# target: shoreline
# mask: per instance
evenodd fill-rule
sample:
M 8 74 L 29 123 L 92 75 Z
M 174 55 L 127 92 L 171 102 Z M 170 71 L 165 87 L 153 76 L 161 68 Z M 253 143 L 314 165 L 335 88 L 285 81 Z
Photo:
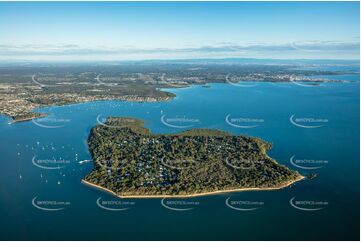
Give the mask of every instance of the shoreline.
M 89 182 L 83 179 L 82 178 L 81 183 L 88 186 L 111 194 L 119 198 L 153 198 L 187 198 L 205 196 L 215 195 L 219 194 L 235 192 L 250 191 L 262 191 L 277 190 L 285 188 L 293 184 L 306 178 L 305 176 L 300 175 L 297 179 L 290 181 L 275 187 L 259 188 L 256 187 L 252 188 L 242 188 L 236 189 L 222 190 L 209 192 L 205 192 L 185 195 L 123 195 L 117 194 L 117 193 L 99 185 Z
M 110 101 L 114 101 L 142 103 L 142 102 L 147 103 L 155 103 L 166 102 L 171 100 L 175 98 L 175 94 L 173 92 L 174 96 L 172 96 L 162 99 L 152 101 L 144 100 L 121 99 L 104 99 L 88 100 L 77 102 L 73 102 L 61 104 L 57 104 L 41 105 L 40 106 L 30 110 L 30 113 L 34 115 L 31 117 L 26 118 L 16 119 L 16 116 L 12 116 L 8 114 L 4 113 L 0 113 L 2 115 L 9 118 L 11 120 L 7 123 L 12 124 L 29 121 L 35 118 L 40 118 L 45 117 L 49 115 L 48 113 L 42 113 L 34 112 L 35 109 L 49 108 L 52 107 L 59 107 L 73 105 L 83 104 L 93 102 Z M 36 115 L 39 114 L 41 115 Z
M 91 102 L 102 101 L 117 101 L 136 102 L 155 103 L 160 102 L 164 102 L 172 100 L 176 98 L 176 93 L 172 92 L 168 92 L 167 90 L 172 89 L 188 88 L 194 86 L 199 86 L 203 87 L 206 84 L 208 89 L 210 84 L 225 84 L 225 82 L 207 82 L 200 84 L 193 84 L 181 86 L 177 86 L 173 85 L 166 87 L 157 87 L 156 89 L 162 92 L 173 94 L 170 96 L 162 97 L 156 100 L 148 101 L 150 100 L 135 100 L 131 98 L 119 98 L 103 99 L 85 100 L 66 103 L 60 104 L 44 104 L 46 105 L 39 104 L 39 106 L 34 109 L 40 109 L 44 108 L 60 106 L 73 105 Z M 17 120 L 10 115 L 1 111 L 0 114 L 10 118 L 9 124 L 13 124 L 21 122 L 25 122 L 33 119 L 34 118 L 38 118 L 47 116 L 49 114 L 43 114 L 44 116 L 35 116 L 27 118 Z M 348 83 L 351 81 L 343 80 L 329 80 L 327 81 L 320 81 L 316 83 Z M 292 81 L 268 81 L 262 80 L 264 81 L 252 81 L 258 83 L 292 83 Z M 38 112 L 34 112 L 32 108 L 29 113 L 36 114 Z
M 33 119 L 34 118 L 36 117 L 32 117 L 20 119 L 14 119 L 11 117 L 10 117 L 10 121 L 7 123 L 12 124 L 23 122 L 29 121 Z M 9 117 L 9 116 L 6 115 L 6 117 Z
M 48 114 L 43 113 L 39 113 L 33 112 L 33 114 L 41 114 L 37 116 L 38 115 L 35 115 L 32 117 L 23 118 L 19 119 L 15 119 L 11 117 L 10 116 L 10 120 L 9 124 L 13 124 L 23 122 L 29 121 L 37 118 L 42 118 L 48 116 Z M 7 115 L 4 116 L 8 117 Z

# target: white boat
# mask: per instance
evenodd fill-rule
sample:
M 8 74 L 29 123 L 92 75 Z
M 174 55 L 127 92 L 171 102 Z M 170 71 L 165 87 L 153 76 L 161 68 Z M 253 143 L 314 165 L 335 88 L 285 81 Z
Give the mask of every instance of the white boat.
M 92 161 L 90 160 L 81 160 L 80 162 L 79 160 L 79 164 L 81 164 L 86 163 Z

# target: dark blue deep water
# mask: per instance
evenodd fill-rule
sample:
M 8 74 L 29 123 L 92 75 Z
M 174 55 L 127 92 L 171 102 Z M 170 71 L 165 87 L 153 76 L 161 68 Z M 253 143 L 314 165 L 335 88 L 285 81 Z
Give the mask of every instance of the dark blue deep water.
M 313 87 L 288 84 L 259 83 L 255 86 L 245 87 L 222 84 L 213 84 L 208 88 L 197 86 L 181 89 L 171 89 L 177 96 L 174 100 L 162 103 L 136 103 L 112 101 L 96 102 L 45 108 L 36 111 L 50 114 L 46 119 L 38 119 L 36 123 L 30 121 L 8 125 L 9 119 L 4 116 L 0 117 L 0 217 L 1 239 L 12 240 L 226 240 L 359 240 L 359 180 L 360 176 L 359 75 L 350 74 L 344 77 L 351 83 L 331 83 Z M 279 162 L 303 174 L 316 173 L 317 178 L 301 181 L 284 189 L 275 191 L 245 192 L 194 198 L 187 205 L 191 210 L 178 211 L 161 206 L 161 199 L 132 199 L 125 202 L 101 191 L 83 185 L 79 182 L 92 168 L 91 162 L 79 164 L 81 160 L 90 159 L 86 143 L 90 129 L 100 120 L 109 116 L 128 116 L 144 119 L 148 128 L 157 133 L 181 132 L 180 126 L 219 129 L 239 134 L 259 137 L 272 143 L 274 147 L 267 153 Z M 113 208 L 125 206 L 126 210 L 112 211 L 99 207 L 96 201 L 112 201 L 107 206 Z M 226 198 L 234 207 L 248 210 L 242 211 L 226 206 Z M 164 202 L 171 207 L 178 208 L 185 205 Z M 174 127 L 162 123 L 162 118 L 166 122 Z

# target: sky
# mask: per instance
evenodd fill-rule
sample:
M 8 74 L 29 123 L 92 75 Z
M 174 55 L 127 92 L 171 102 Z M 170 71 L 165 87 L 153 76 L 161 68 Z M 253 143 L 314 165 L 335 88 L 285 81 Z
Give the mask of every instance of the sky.
M 287 59 L 359 59 L 360 17 L 360 9 L 359 2 L 0 2 L 0 60 L 91 60 L 125 60 L 203 58 L 264 58 Z

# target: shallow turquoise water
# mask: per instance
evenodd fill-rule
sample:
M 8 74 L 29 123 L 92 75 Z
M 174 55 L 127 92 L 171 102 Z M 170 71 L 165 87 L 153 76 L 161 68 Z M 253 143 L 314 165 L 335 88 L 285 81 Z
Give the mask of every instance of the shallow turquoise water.
M 347 75 L 351 83 L 329 84 L 313 87 L 304 87 L 293 84 L 260 83 L 252 87 L 243 87 L 221 84 L 212 84 L 210 88 L 196 87 L 170 90 L 178 95 L 174 100 L 162 103 L 137 103 L 110 101 L 86 103 L 66 106 L 45 108 L 38 110 L 49 114 L 48 120 L 38 119 L 38 125 L 30 121 L 9 125 L 7 117 L 0 117 L 0 178 L 0 213 L 1 239 L 56 240 L 81 240 L 187 240 L 310 240 L 354 240 L 359 238 L 359 149 L 360 145 L 359 136 L 359 75 Z M 111 211 L 97 207 L 96 200 L 119 201 L 110 195 L 81 184 L 79 180 L 91 170 L 91 163 L 79 164 L 81 160 L 89 159 L 86 142 L 90 129 L 100 120 L 108 116 L 130 116 L 146 120 L 146 126 L 156 133 L 178 132 L 185 129 L 167 126 L 162 120 L 171 125 L 221 129 L 232 133 L 256 136 L 273 143 L 269 155 L 281 163 L 304 174 L 317 173 L 317 179 L 302 181 L 282 190 L 262 192 L 245 192 L 193 198 L 192 210 L 176 211 L 163 207 L 160 199 L 149 199 L 127 200 L 134 202 L 127 211 Z M 67 202 L 59 206 L 64 210 L 56 211 L 45 211 L 32 206 L 33 198 L 37 201 L 56 201 Z M 33 164 L 34 155 L 36 160 L 47 159 L 63 160 L 61 169 L 43 169 Z M 293 166 L 290 160 L 293 155 L 295 159 L 322 162 L 322 168 L 310 170 Z M 233 210 L 224 203 L 229 196 L 231 201 L 258 202 L 257 206 L 237 205 L 237 207 L 258 208 L 250 211 Z M 244 126 L 258 125 L 252 128 L 241 128 L 230 125 L 225 121 L 228 115 L 228 121 L 239 118 L 258 121 L 233 124 Z M 289 203 L 293 197 L 294 201 L 323 202 L 319 205 L 295 203 L 298 207 L 311 209 L 320 208 L 317 212 L 297 209 Z M 322 125 L 318 128 L 303 128 L 290 123 L 291 115 L 297 124 L 305 126 Z M 325 122 L 315 123 L 299 120 L 303 118 L 321 119 Z M 189 121 L 170 123 L 176 118 L 182 118 Z M 316 164 L 297 163 L 305 167 L 312 167 Z M 55 208 L 48 204 L 40 204 L 46 208 Z M 61 126 L 50 128 L 44 126 Z

